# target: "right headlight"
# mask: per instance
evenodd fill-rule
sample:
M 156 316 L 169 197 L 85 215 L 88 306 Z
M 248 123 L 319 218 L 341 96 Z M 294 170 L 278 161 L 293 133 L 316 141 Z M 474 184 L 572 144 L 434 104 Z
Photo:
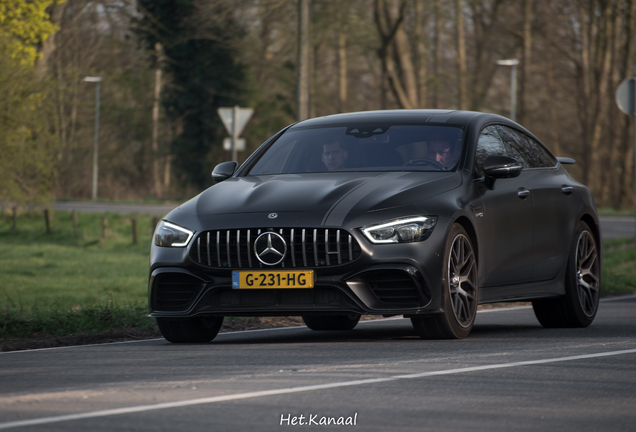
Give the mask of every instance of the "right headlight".
M 155 245 L 167 247 L 185 247 L 188 243 L 194 234 L 194 232 L 185 228 L 179 226 L 175 224 L 162 220 L 157 226 L 155 233 Z
M 377 224 L 370 225 L 360 228 L 367 239 L 373 243 L 377 244 L 390 243 L 404 243 L 422 241 L 427 239 L 432 232 L 437 220 L 436 216 L 418 216 L 412 217 L 396 219 Z

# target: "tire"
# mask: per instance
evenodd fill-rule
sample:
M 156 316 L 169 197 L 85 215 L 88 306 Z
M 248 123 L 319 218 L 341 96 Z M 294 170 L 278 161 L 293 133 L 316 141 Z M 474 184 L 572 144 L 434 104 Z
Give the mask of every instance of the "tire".
M 466 338 L 472 329 L 476 315 L 479 296 L 477 258 L 471 240 L 464 228 L 458 224 L 454 224 L 451 228 L 446 244 L 444 255 L 444 268 L 442 304 L 443 313 L 425 316 L 411 317 L 412 324 L 417 334 L 424 339 L 459 339 Z
M 541 325 L 546 328 L 577 328 L 589 326 L 593 321 L 598 309 L 600 289 L 601 263 L 598 246 L 591 230 L 585 222 L 580 221 L 577 226 L 567 263 L 565 282 L 565 296 L 557 298 L 536 300 L 532 302 L 534 313 Z
M 312 330 L 319 331 L 351 330 L 355 328 L 360 319 L 360 314 L 349 314 L 347 315 L 336 315 L 314 316 L 301 316 L 306 326 Z
M 155 318 L 159 329 L 166 340 L 173 343 L 198 343 L 209 342 L 215 338 L 219 331 L 223 321 L 223 317 L 199 317 L 190 319 L 174 320 L 159 318 Z

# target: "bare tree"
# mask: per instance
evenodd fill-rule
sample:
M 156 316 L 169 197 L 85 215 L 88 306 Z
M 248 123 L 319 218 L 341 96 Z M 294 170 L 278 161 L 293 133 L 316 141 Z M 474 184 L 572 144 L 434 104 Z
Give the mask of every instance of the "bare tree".
M 297 91 L 297 120 L 303 120 L 309 117 L 309 24 L 309 0 L 298 0 L 298 45 L 297 68 L 298 72 Z
M 517 115 L 516 121 L 520 123 L 524 123 L 526 111 L 526 96 L 528 85 L 530 81 L 532 62 L 532 30 L 533 0 L 523 0 L 523 31 L 522 36 L 523 46 L 518 95 L 518 102 L 516 111 Z
M 466 48 L 466 44 L 464 22 L 464 4 L 463 0 L 456 0 L 456 8 L 457 54 L 458 79 L 459 97 L 459 109 L 463 110 L 468 109 L 468 91 L 467 76 L 468 72 L 467 67 Z

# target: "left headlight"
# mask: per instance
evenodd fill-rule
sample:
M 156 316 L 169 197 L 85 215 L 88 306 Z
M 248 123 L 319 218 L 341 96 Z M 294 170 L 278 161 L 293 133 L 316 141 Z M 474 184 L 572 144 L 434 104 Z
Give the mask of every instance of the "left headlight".
M 162 220 L 158 225 L 155 231 L 155 245 L 167 247 L 185 247 L 193 236 L 194 232 L 169 222 Z
M 373 243 L 377 244 L 390 243 L 401 243 L 416 242 L 426 240 L 433 231 L 438 217 L 432 216 L 419 216 L 417 217 L 412 217 L 396 219 L 378 224 L 369 225 L 361 228 L 361 230 L 367 239 Z

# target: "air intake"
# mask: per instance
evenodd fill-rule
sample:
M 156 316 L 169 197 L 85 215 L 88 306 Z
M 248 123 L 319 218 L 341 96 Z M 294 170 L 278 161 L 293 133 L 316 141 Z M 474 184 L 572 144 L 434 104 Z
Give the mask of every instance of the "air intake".
M 203 287 L 204 283 L 198 279 L 185 274 L 175 273 L 169 274 L 161 274 L 157 275 L 153 283 L 153 309 L 160 311 L 181 311 L 187 309 L 196 293 Z

